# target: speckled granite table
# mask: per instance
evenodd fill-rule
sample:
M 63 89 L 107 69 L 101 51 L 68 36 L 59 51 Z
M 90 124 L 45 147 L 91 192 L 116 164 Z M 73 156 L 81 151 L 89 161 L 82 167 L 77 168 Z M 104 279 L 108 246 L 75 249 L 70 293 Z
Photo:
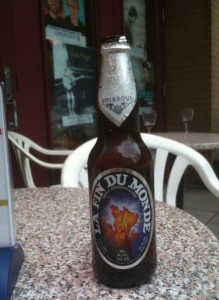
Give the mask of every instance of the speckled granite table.
M 211 133 L 205 132 L 207 133 L 197 132 L 191 132 L 187 133 L 181 132 L 156 132 L 155 135 L 159 135 L 166 138 L 172 139 L 179 142 L 183 143 L 197 150 L 212 150 L 219 149 L 219 133 Z
M 89 214 L 88 193 L 86 189 L 42 188 L 38 189 L 15 189 L 15 206 L 17 222 L 17 241 L 23 248 L 26 258 L 21 270 L 12 299 L 21 300 L 40 300 L 55 299 L 60 300 L 93 299 L 136 299 L 140 300 L 153 299 L 170 299 L 182 300 L 187 299 L 202 300 L 219 299 L 219 243 L 215 236 L 202 224 L 193 217 L 178 209 L 162 203 L 156 203 L 156 215 L 158 264 L 156 272 L 152 282 L 139 288 L 125 289 L 111 289 L 99 283 L 92 270 L 91 259 L 91 251 L 89 221 Z

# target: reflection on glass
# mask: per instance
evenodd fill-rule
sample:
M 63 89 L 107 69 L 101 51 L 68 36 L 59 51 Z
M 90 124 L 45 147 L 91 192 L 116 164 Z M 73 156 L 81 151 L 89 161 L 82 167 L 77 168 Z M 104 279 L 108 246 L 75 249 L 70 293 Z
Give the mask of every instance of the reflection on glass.
M 183 121 L 185 128 L 185 133 L 188 133 L 188 129 L 189 123 L 193 120 L 194 114 L 194 109 L 192 108 L 182 108 L 180 111 L 182 123 Z
M 152 128 L 156 123 L 157 117 L 157 112 L 155 110 L 152 110 L 148 111 L 144 111 L 142 115 L 143 122 L 144 126 L 148 127 L 147 128 L 148 133 L 150 133 Z

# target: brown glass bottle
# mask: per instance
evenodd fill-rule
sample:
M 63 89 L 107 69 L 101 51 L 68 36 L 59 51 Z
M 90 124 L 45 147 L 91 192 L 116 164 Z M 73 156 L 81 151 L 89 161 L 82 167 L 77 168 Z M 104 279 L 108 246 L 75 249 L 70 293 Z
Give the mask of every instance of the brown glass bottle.
M 153 194 L 153 164 L 150 152 L 140 137 L 138 108 L 136 102 L 136 92 L 129 54 L 130 48 L 125 37 L 106 37 L 101 47 L 102 61 L 98 102 L 99 109 L 98 114 L 99 129 L 97 142 L 91 152 L 88 161 L 89 188 L 91 215 L 91 228 L 93 263 L 94 269 L 100 281 L 111 287 L 124 288 L 136 286 L 150 281 L 156 269 L 156 260 L 155 216 Z

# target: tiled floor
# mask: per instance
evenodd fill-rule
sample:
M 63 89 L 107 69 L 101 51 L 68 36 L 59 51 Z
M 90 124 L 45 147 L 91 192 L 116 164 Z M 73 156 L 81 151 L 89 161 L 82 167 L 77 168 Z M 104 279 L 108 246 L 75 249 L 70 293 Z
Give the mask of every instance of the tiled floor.
M 203 188 L 189 187 L 185 187 L 184 190 L 184 210 L 192 215 L 198 219 L 206 225 L 217 237 L 219 240 L 219 199 L 218 199 L 211 193 L 205 189 Z

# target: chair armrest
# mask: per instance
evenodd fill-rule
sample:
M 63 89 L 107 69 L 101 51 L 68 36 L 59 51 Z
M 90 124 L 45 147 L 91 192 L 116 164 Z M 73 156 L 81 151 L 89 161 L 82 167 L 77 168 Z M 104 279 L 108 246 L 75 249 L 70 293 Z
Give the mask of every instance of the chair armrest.
M 50 163 L 42 161 L 35 157 L 30 153 L 27 151 L 22 147 L 15 141 L 13 141 L 13 144 L 23 153 L 32 161 L 41 166 L 45 168 L 54 169 L 62 169 L 63 164 Z M 44 154 L 46 154 L 45 152 Z
M 47 149 L 35 144 L 31 144 L 30 147 L 35 150 L 41 153 L 52 156 L 67 156 L 72 153 L 73 150 L 61 150 L 57 149 L 55 150 L 51 149 Z

